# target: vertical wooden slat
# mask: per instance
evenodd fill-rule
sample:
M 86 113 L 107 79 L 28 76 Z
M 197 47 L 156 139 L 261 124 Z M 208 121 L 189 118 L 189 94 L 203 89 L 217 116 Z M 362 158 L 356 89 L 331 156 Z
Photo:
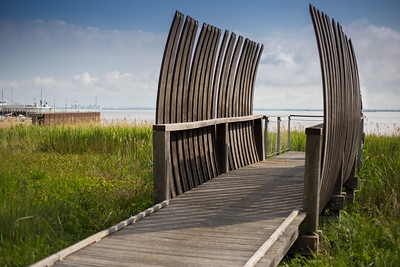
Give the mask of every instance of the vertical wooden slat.
M 182 187 L 182 184 L 180 170 L 178 154 L 177 139 L 178 132 L 172 132 L 171 135 L 171 140 L 170 142 L 171 146 L 170 151 L 171 149 L 171 167 L 173 176 L 173 182 L 174 187 L 176 190 L 176 194 L 179 195 L 183 193 L 184 191 Z

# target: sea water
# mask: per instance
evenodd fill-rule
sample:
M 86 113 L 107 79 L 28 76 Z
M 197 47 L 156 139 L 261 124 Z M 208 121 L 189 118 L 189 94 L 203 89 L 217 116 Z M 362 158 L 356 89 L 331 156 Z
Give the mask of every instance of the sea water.
M 378 111 L 376 112 L 364 112 L 365 119 L 364 120 L 364 129 L 367 134 L 371 133 L 380 134 L 400 134 L 400 112 L 394 112 Z M 323 111 L 305 110 L 255 110 L 253 114 L 262 114 L 271 117 L 270 121 L 276 121 L 276 116 L 282 116 L 282 120 L 288 119 L 284 117 L 290 115 L 304 115 L 304 117 L 292 117 L 291 122 L 291 127 L 298 125 L 306 127 L 320 123 L 323 121 L 322 117 L 306 117 L 309 116 L 323 116 Z M 101 118 L 106 121 L 110 122 L 113 121 L 142 122 L 155 123 L 155 109 L 133 109 L 125 110 L 119 109 L 117 110 L 100 110 Z

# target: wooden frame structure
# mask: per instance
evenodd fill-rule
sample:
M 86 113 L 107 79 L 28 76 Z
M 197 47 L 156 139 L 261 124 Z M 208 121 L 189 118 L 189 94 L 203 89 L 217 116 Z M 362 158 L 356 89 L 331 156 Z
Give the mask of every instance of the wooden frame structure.
M 183 14 L 177 11 L 174 17 L 166 44 L 160 74 L 158 89 L 156 111 L 156 123 L 153 128 L 154 196 L 155 203 L 177 196 L 225 172 L 251 164 L 264 159 L 262 131 L 262 116 L 252 116 L 253 110 L 254 84 L 263 46 L 243 37 L 227 31 L 222 35 L 220 29 L 204 23 L 198 36 L 198 22 L 189 16 L 185 19 Z
M 345 35 L 340 24 L 330 20 L 328 16 L 310 5 L 310 12 L 314 27 L 319 53 L 322 77 L 324 101 L 324 124 L 307 128 L 304 199 L 303 207 L 307 213 L 303 230 L 303 236 L 299 238 L 298 243 L 302 243 L 300 247 L 307 247 L 313 251 L 318 250 L 319 244 L 318 227 L 320 215 L 340 216 L 340 210 L 344 208 L 346 202 L 351 203 L 354 199 L 354 191 L 358 184 L 358 177 L 356 177 L 357 157 L 361 143 L 362 125 L 362 105 L 357 65 L 354 51 L 351 40 Z M 341 191 L 346 187 L 346 193 Z

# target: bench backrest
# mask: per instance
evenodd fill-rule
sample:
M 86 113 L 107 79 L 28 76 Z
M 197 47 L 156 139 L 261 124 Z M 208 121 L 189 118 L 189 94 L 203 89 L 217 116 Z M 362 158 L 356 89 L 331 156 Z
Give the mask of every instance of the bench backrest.
M 322 211 L 331 198 L 332 194 L 341 194 L 343 184 L 349 177 L 354 176 L 358 149 L 360 144 L 361 129 L 362 105 L 359 80 L 356 59 L 352 43 L 343 32 L 341 25 L 333 20 L 331 22 L 328 16 L 310 5 L 310 11 L 314 27 L 319 53 L 321 68 L 323 86 L 324 102 L 324 121 L 323 146 L 320 183 L 320 200 L 319 209 Z
M 226 31 L 222 34 L 220 29 L 204 23 L 199 34 L 197 21 L 177 11 L 172 22 L 163 57 L 159 80 L 156 110 L 156 123 L 154 127 L 153 155 L 154 169 L 154 201 L 158 202 L 176 196 L 213 178 L 224 172 L 257 162 L 264 155 L 258 145 L 264 139 L 254 132 L 255 127 L 261 129 L 261 116 L 253 116 L 253 100 L 256 75 L 263 48 L 264 47 L 250 40 Z

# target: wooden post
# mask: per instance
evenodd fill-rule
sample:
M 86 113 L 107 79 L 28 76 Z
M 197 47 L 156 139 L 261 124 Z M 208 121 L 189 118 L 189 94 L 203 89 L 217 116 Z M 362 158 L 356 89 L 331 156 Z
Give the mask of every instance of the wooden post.
M 306 128 L 306 153 L 305 164 L 304 187 L 303 210 L 307 213 L 301 235 L 293 246 L 293 251 L 306 255 L 315 252 L 319 249 L 321 231 L 318 231 L 319 219 L 320 186 L 322 143 L 322 128 L 314 126 L 316 127 L 312 127 Z
M 258 160 L 260 161 L 264 161 L 265 157 L 264 142 L 263 133 L 262 118 L 261 118 L 254 120 L 254 132 L 256 149 L 258 154 Z
M 305 224 L 304 231 L 308 233 L 316 233 L 318 229 L 319 207 L 320 197 L 319 193 L 321 169 L 321 162 L 322 132 L 322 128 L 310 127 L 306 129 L 306 152 L 305 165 L 304 184 L 304 188 L 303 209 L 307 212 L 307 216 L 305 220 Z
M 288 118 L 288 151 L 292 150 L 291 149 L 290 134 L 291 126 L 290 128 L 291 124 L 290 126 L 291 115 L 289 115 Z
M 280 126 L 281 118 L 279 117 L 277 117 L 277 155 L 280 155 Z
M 268 121 L 269 123 L 268 117 L 264 117 L 265 130 L 264 131 L 264 143 L 265 147 L 264 150 L 267 157 L 268 155 Z
M 153 130 L 153 194 L 153 200 L 155 204 L 160 203 L 165 200 L 170 199 L 170 173 L 171 169 L 170 146 L 170 131 L 163 131 Z
M 216 129 L 216 155 L 218 167 L 219 174 L 226 173 L 229 171 L 228 153 L 229 149 L 229 139 L 228 133 L 229 135 L 228 123 L 224 123 L 220 124 L 217 124 Z

